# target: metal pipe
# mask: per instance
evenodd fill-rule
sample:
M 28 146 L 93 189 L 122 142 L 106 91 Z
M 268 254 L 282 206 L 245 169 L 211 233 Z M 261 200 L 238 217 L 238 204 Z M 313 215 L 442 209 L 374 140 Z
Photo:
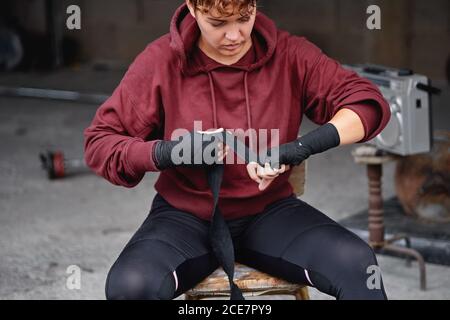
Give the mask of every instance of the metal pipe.
M 104 103 L 109 97 L 108 95 L 100 94 L 95 94 L 83 93 L 74 91 L 70 91 L 49 89 L 28 88 L 22 87 L 8 87 L 0 86 L 0 95 L 3 96 L 25 98 L 36 98 L 41 99 L 60 100 L 85 103 L 100 104 Z
M 417 250 L 408 248 L 401 247 L 394 245 L 384 245 L 383 250 L 399 253 L 405 255 L 414 257 L 417 261 L 419 266 L 420 278 L 420 286 L 422 291 L 426 291 L 426 269 L 424 259 L 423 257 Z

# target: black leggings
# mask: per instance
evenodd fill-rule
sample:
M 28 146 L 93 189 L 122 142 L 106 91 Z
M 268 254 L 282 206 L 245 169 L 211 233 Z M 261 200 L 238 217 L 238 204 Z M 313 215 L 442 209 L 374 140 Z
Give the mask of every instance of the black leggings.
M 372 249 L 361 239 L 316 209 L 292 195 L 292 196 L 273 203 L 262 212 L 256 215 L 227 221 L 231 232 L 235 248 L 236 261 L 291 282 L 315 287 L 320 291 L 340 299 L 387 299 L 380 274 L 379 282 L 368 279 L 373 276 L 372 270 L 377 269 L 376 257 Z M 106 283 L 106 299 L 154 299 L 169 300 L 177 297 L 196 285 L 213 272 L 219 265 L 211 249 L 208 236 L 209 222 L 173 207 L 157 194 L 153 201 L 150 213 L 142 225 L 127 244 L 109 272 Z

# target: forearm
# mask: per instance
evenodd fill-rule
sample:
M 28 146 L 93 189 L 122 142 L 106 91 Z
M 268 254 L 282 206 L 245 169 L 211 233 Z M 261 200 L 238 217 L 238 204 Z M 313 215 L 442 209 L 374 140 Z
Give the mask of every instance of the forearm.
M 343 108 L 336 113 L 336 115 L 328 122 L 335 126 L 339 134 L 340 140 L 340 145 L 345 145 L 357 143 L 363 139 L 365 135 L 365 132 L 363 124 L 359 116 L 353 111 L 349 109 Z

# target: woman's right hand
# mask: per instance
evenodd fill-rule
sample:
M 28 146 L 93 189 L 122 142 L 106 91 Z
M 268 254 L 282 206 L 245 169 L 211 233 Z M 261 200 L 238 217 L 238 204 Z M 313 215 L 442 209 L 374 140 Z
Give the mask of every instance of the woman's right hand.
M 272 169 L 270 165 L 267 162 L 264 167 L 255 162 L 250 162 L 247 166 L 247 170 L 249 175 L 252 180 L 258 183 L 258 187 L 260 191 L 264 191 L 279 175 L 284 173 L 291 169 L 289 165 L 281 165 L 280 169 Z

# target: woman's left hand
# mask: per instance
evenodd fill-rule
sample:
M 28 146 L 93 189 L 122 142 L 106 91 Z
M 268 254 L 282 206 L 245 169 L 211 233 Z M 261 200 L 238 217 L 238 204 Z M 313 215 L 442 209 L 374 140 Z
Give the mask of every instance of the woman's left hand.
M 255 162 L 252 162 L 247 165 L 247 170 L 251 179 L 258 183 L 259 185 L 258 187 L 260 191 L 264 191 L 274 180 L 276 178 L 281 174 L 289 170 L 290 170 L 290 165 L 281 165 L 280 169 L 272 169 L 268 163 L 265 164 L 265 168 L 261 166 Z

